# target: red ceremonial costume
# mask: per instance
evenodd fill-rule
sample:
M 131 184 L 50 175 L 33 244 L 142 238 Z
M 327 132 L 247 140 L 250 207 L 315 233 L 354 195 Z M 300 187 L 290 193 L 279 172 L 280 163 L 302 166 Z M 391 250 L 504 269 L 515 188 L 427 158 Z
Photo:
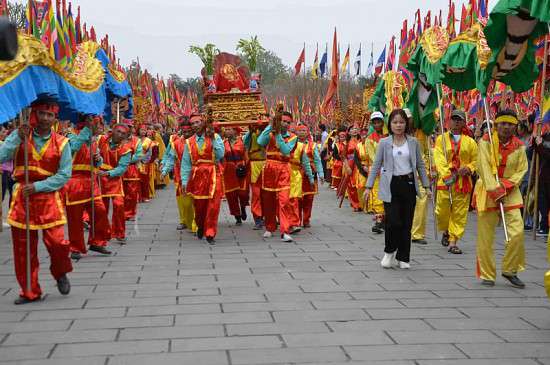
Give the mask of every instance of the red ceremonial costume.
M 361 210 L 361 205 L 359 199 L 358 192 L 358 188 L 353 178 L 350 178 L 347 188 L 347 192 L 348 198 L 352 207 L 356 211 Z M 350 176 L 352 173 L 355 165 L 354 160 L 355 152 L 358 142 L 358 140 L 353 136 L 347 144 L 346 159 L 350 170 Z
M 224 182 L 225 194 L 231 215 L 235 217 L 241 217 L 243 211 L 249 204 L 249 185 L 247 176 L 240 178 L 237 175 L 237 166 L 246 166 L 246 158 L 245 147 L 242 139 L 237 137 L 235 143 L 231 144 L 227 139 L 224 143 L 225 148 L 224 165 Z
M 318 183 L 316 177 L 314 180 L 314 184 L 311 184 L 309 180 L 306 176 L 303 176 L 302 183 L 302 192 L 303 196 L 300 201 L 300 205 L 299 209 L 300 213 L 300 217 L 303 227 L 309 227 L 310 223 L 313 205 L 315 195 L 318 193 Z M 305 152 L 309 159 L 313 176 L 317 176 L 318 173 L 315 166 L 314 159 L 314 149 L 316 148 L 316 144 L 311 138 L 307 140 L 307 144 L 304 142 L 305 148 Z
M 140 141 L 137 136 L 132 135 L 127 144 L 130 149 L 132 156 L 132 160 L 127 170 L 123 176 L 123 187 L 125 199 L 124 198 L 125 216 L 125 220 L 133 219 L 137 216 L 137 208 L 141 193 L 141 182 L 137 159 L 135 155 L 137 152 Z
M 262 190 L 261 194 L 262 206 L 262 210 L 264 214 L 266 231 L 275 232 L 277 225 L 277 215 L 279 219 L 279 226 L 281 234 L 290 234 L 290 218 L 292 214 L 289 195 L 290 193 L 290 156 L 285 156 L 280 150 L 277 144 L 274 133 L 271 131 L 269 143 L 266 147 L 267 160 L 262 175 Z M 290 134 L 282 139 L 287 143 L 297 138 L 294 134 Z
M 153 156 L 153 142 L 149 137 L 145 137 L 141 139 L 143 155 L 145 156 L 149 155 L 149 159 L 139 164 L 140 181 L 141 191 L 141 201 L 143 202 L 151 200 L 154 192 L 151 186 L 151 175 L 154 171 L 154 167 L 152 163 L 154 161 Z
M 126 237 L 125 228 L 124 193 L 122 176 L 117 177 L 103 176 L 100 178 L 101 184 L 101 190 L 105 207 L 108 215 L 110 199 L 112 201 L 113 209 L 111 224 L 111 237 L 122 239 Z M 107 136 L 101 136 L 98 143 L 101 156 L 103 159 L 103 163 L 100 168 L 103 171 L 109 171 L 115 169 L 119 164 L 121 157 L 132 152 L 127 144 L 121 143 L 111 148 L 111 137 Z
M 67 214 L 69 239 L 72 252 L 86 253 L 87 249 L 85 244 L 84 237 L 83 217 L 85 210 L 88 214 L 88 217 L 92 218 L 92 197 L 91 195 L 92 183 L 91 151 L 97 151 L 97 143 L 92 143 L 92 150 L 87 144 L 83 144 L 79 151 L 75 153 L 73 159 L 72 176 L 65 187 L 65 202 Z M 102 246 L 106 246 L 111 234 L 105 206 L 103 202 L 98 177 L 95 173 L 94 167 L 94 204 L 93 208 L 94 224 L 90 226 L 88 241 L 88 245 Z
M 334 147 L 333 151 L 334 161 L 332 168 L 332 180 L 331 187 L 336 189 L 339 187 L 343 174 L 343 160 L 345 157 L 345 142 L 337 142 Z
M 195 220 L 198 228 L 202 230 L 204 236 L 212 238 L 216 237 L 218 219 L 223 193 L 223 177 L 220 164 L 216 163 L 216 157 L 214 152 L 212 138 L 205 136 L 202 148 L 199 148 L 196 135 L 186 140 L 186 145 L 189 152 L 191 163 L 191 171 L 186 188 L 186 192 L 192 196 L 194 200 Z
M 51 263 L 50 270 L 53 277 L 57 280 L 73 269 L 69 256 L 70 249 L 69 242 L 64 239 L 64 231 L 63 226 L 66 222 L 63 204 L 59 191 L 49 192 L 39 192 L 29 195 L 29 210 L 31 274 L 31 291 L 27 293 L 26 256 L 26 222 L 25 199 L 21 190 L 25 183 L 24 162 L 24 142 L 22 142 L 15 152 L 13 177 L 17 184 L 14 191 L 7 220 L 11 227 L 14 257 L 14 263 L 17 280 L 21 288 L 20 296 L 32 300 L 40 297 L 42 293 L 38 280 L 39 262 L 37 252 L 38 230 L 42 230 L 44 243 L 48 251 Z M 32 135 L 28 140 L 28 158 L 29 182 L 33 183 L 44 180 L 56 174 L 60 166 L 60 161 L 63 150 L 68 143 L 68 139 L 52 131 L 49 139 L 40 151 L 36 150 Z
M 257 221 L 263 218 L 261 198 L 261 192 L 263 168 L 266 162 L 266 155 L 265 148 L 261 146 L 256 142 L 260 132 L 256 131 L 252 131 L 250 135 L 250 144 L 248 152 L 249 172 L 249 176 L 251 195 L 251 211 L 254 219 Z
M 170 141 L 170 145 L 173 151 L 175 151 L 174 169 L 173 170 L 174 177 L 173 177 L 176 190 L 176 196 L 182 196 L 183 192 L 181 184 L 181 160 L 185 148 L 186 140 L 184 136 L 172 135 Z

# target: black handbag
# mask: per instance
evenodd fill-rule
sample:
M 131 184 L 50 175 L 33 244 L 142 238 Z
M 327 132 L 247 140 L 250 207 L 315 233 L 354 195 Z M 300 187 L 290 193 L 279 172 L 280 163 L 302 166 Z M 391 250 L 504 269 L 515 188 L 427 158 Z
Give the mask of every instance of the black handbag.
M 245 165 L 244 164 L 240 164 L 236 166 L 236 171 L 235 171 L 237 178 L 242 179 L 246 177 L 247 175 L 247 169 Z M 234 154 L 231 143 L 229 140 L 228 142 L 233 160 L 234 161 L 236 162 L 237 161 Z

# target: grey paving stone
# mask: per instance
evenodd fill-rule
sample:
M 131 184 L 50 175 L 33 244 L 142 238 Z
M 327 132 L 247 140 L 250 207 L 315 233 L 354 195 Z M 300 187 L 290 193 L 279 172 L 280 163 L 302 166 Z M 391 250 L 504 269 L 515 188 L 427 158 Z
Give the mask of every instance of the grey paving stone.
M 369 318 L 362 310 L 351 310 L 348 309 L 344 310 L 319 310 L 297 311 L 275 312 L 272 314 L 276 322 L 314 321 L 345 321 L 367 319 Z
M 301 362 L 318 363 L 334 361 L 345 361 L 346 357 L 343 351 L 337 347 L 312 347 L 308 348 L 293 348 L 273 349 L 251 350 L 234 350 L 229 352 L 232 360 L 232 364 L 248 364 L 252 365 L 267 364 L 272 364 L 274 360 L 282 363 L 295 362 Z
M 83 365 L 104 365 L 106 361 L 107 357 L 78 357 L 76 358 L 72 358 L 62 359 L 58 358 L 54 359 L 27 360 L 8 361 L 6 362 L 2 361 L 2 364 L 7 365 L 7 364 L 20 365 L 72 365 L 76 364 Z
M 427 323 L 436 329 L 445 330 L 463 330 L 488 329 L 492 330 L 507 329 L 534 329 L 535 327 L 527 322 L 518 318 L 509 318 L 505 320 L 500 320 L 476 318 L 477 319 L 426 319 Z
M 144 327 L 167 326 L 172 326 L 174 322 L 173 316 L 141 316 L 139 317 L 107 318 L 95 319 L 77 319 L 72 326 L 71 329 L 102 329 L 123 328 Z
M 491 360 L 483 359 L 468 359 L 466 360 L 422 360 L 418 361 L 418 365 L 538 365 L 539 363 L 534 360 L 528 359 L 489 359 Z
M 550 330 L 495 330 L 494 333 L 508 342 L 536 342 L 550 342 Z
M 178 314 L 212 313 L 220 313 L 221 309 L 219 304 L 211 304 L 189 305 L 184 305 L 181 304 L 177 305 L 171 305 L 149 306 L 143 306 L 131 307 L 128 309 L 127 316 L 150 316 Z
M 351 357 L 352 360 L 400 360 L 445 359 L 456 359 L 465 358 L 464 354 L 455 347 L 451 345 L 437 344 L 424 344 L 422 345 L 388 345 L 366 346 L 345 346 L 344 348 Z
M 191 338 L 214 337 L 220 337 L 224 336 L 224 329 L 222 325 L 207 325 L 203 326 L 192 326 L 170 327 L 155 327 L 133 328 L 125 328 L 120 331 L 119 340 L 123 341 L 126 340 L 142 340 L 165 339 Z
M 456 345 L 458 348 L 471 358 L 477 359 L 488 358 L 493 358 L 497 357 L 502 358 L 511 358 L 509 359 L 518 358 L 518 359 L 525 358 L 543 358 L 550 357 L 550 347 L 544 343 L 504 343 L 502 344 L 460 344 Z
M 327 322 L 327 324 L 334 332 L 366 332 L 380 330 L 384 330 L 388 331 L 392 330 L 401 331 L 417 331 L 428 330 L 432 328 L 424 321 L 419 319 L 394 319 L 390 320 L 375 320 L 357 321 L 335 322 Z
M 117 330 L 86 330 L 84 331 L 73 330 L 69 331 L 48 332 L 26 333 L 14 333 L 9 335 L 6 341 L 2 344 L 8 346 L 17 345 L 24 345 L 57 344 L 70 343 L 93 342 L 107 342 L 114 341 L 117 334 Z
M 393 341 L 382 331 L 366 331 L 364 332 L 346 332 L 306 334 L 286 334 L 282 336 L 284 341 L 288 347 L 302 347 L 325 346 L 345 346 L 368 345 L 372 345 L 393 344 Z
M 153 341 L 128 341 L 105 343 L 101 342 L 78 344 L 62 344 L 57 346 L 54 351 L 52 357 L 55 358 L 83 356 L 112 355 L 126 354 L 157 353 L 168 352 L 168 340 L 155 340 Z
M 267 336 L 250 336 L 226 337 L 185 339 L 181 340 L 172 340 L 172 352 L 198 351 L 227 350 L 248 349 L 256 349 L 279 348 L 283 345 L 279 337 L 266 335 Z
M 446 330 L 448 331 L 440 330 L 432 331 L 388 331 L 388 335 L 396 342 L 399 344 L 423 344 L 434 343 L 445 344 L 468 343 L 499 343 L 504 341 L 488 330 L 468 330 L 460 331 Z
M 427 309 L 423 308 L 401 308 L 397 309 L 368 309 L 367 312 L 373 319 L 394 319 L 417 318 L 465 318 L 465 315 L 453 308 L 431 308 Z
M 52 349 L 53 349 L 54 345 L 28 345 L 26 346 L 4 346 L 0 347 L 0 357 L 1 361 L 27 360 L 38 359 L 46 359 Z
M 318 322 L 281 323 L 264 323 L 242 324 L 230 324 L 226 325 L 228 335 L 231 336 L 259 335 L 280 334 L 309 333 L 307 334 L 316 333 L 324 333 L 329 332 L 329 328 L 324 323 Z
M 227 365 L 228 364 L 227 354 L 223 351 L 205 351 L 203 352 L 197 352 L 161 354 L 149 355 L 116 356 L 110 357 L 109 362 L 110 365 L 148 365 L 152 364 L 173 365 L 191 364 L 194 365 Z
M 246 323 L 271 322 L 273 321 L 268 312 L 241 312 L 239 313 L 230 313 L 208 314 L 184 315 L 176 315 L 176 326 L 207 324 L 223 324 Z

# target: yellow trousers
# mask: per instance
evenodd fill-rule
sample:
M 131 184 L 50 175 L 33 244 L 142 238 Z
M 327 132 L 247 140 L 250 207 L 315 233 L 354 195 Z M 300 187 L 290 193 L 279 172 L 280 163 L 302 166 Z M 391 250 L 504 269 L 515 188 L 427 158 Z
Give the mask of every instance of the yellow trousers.
M 361 210 L 365 212 L 366 212 L 365 200 L 363 198 L 365 190 L 366 190 L 364 186 L 360 187 L 357 188 L 357 189 L 359 200 L 359 205 Z
M 373 188 L 368 199 L 368 203 L 366 209 L 368 213 L 373 213 L 376 215 L 384 215 L 384 206 L 383 202 L 379 199 L 378 195 L 379 187 L 379 177 L 377 177 L 373 186 Z
M 411 232 L 411 236 L 413 240 L 420 240 L 425 238 L 426 224 L 427 220 L 428 202 L 428 198 L 425 190 L 420 183 L 419 188 L 422 198 L 417 196 L 413 222 Z
M 439 231 L 448 232 L 449 236 L 449 241 L 456 242 L 462 238 L 466 227 L 471 195 L 459 193 L 455 191 L 452 192 L 452 198 L 453 202 L 451 208 L 449 192 L 445 190 L 438 190 L 437 193 L 436 212 L 437 224 Z
M 494 242 L 495 230 L 500 218 L 500 211 L 478 212 L 477 262 L 477 274 L 480 279 L 496 281 L 496 265 L 494 251 Z M 505 243 L 505 247 L 504 256 L 502 260 L 502 273 L 512 275 L 525 270 L 524 226 L 523 220 L 519 209 L 513 209 L 505 212 L 505 216 L 510 242 Z
M 180 196 L 176 196 L 180 220 L 180 224 L 183 224 L 193 233 L 197 231 L 197 227 L 194 218 L 194 212 L 193 197 L 189 195 L 182 195 Z

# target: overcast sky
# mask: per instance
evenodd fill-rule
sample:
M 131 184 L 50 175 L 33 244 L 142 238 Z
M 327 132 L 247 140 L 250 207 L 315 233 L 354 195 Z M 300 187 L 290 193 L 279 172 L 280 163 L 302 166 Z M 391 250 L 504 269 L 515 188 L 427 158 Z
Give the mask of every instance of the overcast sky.
M 306 47 L 306 65 L 312 65 L 317 42 L 322 55 L 325 45 L 329 41 L 329 59 L 333 30 L 336 26 L 343 56 L 347 43 L 351 44 L 353 62 L 360 43 L 363 43 L 363 72 L 365 72 L 370 54 L 371 43 L 374 43 L 374 61 L 394 34 L 397 38 L 404 18 L 413 23 L 415 12 L 420 5 L 423 17 L 428 9 L 437 14 L 442 9 L 445 23 L 449 0 L 220 0 L 74 0 L 73 5 L 81 5 L 82 20 L 94 26 L 99 36 L 108 33 L 111 41 L 115 44 L 122 63 L 126 65 L 139 56 L 140 62 L 152 72 L 167 76 L 171 73 L 176 73 L 185 78 L 198 76 L 201 68 L 199 58 L 188 53 L 189 45 L 203 45 L 208 42 L 213 43 L 222 51 L 234 52 L 238 39 L 258 35 L 263 46 L 279 55 L 285 64 L 294 66 L 305 41 Z M 460 17 L 460 0 L 458 0 L 456 17 Z M 497 0 L 490 0 L 491 7 Z

